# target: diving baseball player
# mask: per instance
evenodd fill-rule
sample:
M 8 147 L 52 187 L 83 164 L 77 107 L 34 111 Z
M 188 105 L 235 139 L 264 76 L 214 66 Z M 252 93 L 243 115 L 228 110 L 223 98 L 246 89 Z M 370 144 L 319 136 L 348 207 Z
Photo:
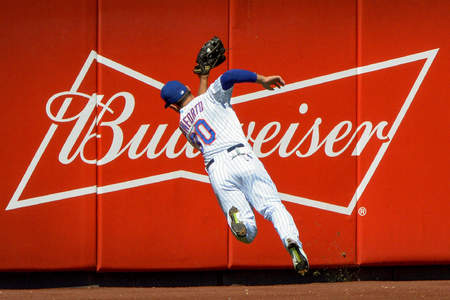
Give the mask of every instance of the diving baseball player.
M 161 96 L 165 102 L 165 108 L 169 107 L 180 114 L 179 127 L 190 143 L 202 153 L 206 169 L 214 192 L 227 219 L 232 232 L 237 239 L 246 243 L 252 242 L 256 235 L 257 229 L 252 207 L 267 219 L 271 221 L 284 245 L 291 255 L 295 270 L 302 275 L 308 270 L 309 264 L 305 253 L 302 248 L 297 228 L 292 217 L 281 202 L 276 188 L 269 175 L 260 161 L 253 152 L 245 137 L 238 119 L 230 103 L 233 88 L 234 84 L 248 82 L 261 84 L 264 88 L 271 90 L 279 88 L 285 84 L 281 76 L 265 76 L 244 70 L 234 69 L 224 73 L 208 87 L 208 78 L 210 69 L 225 61 L 224 50 L 221 40 L 215 37 L 203 46 L 198 55 L 194 73 L 199 74 L 200 82 L 198 96 L 194 97 L 189 87 L 178 81 L 168 81 L 161 90 Z

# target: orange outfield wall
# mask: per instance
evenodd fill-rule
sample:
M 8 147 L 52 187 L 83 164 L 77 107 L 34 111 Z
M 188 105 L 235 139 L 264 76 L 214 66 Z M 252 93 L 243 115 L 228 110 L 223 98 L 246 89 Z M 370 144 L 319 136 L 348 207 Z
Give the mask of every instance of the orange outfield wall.
M 450 260 L 450 223 L 445 213 L 450 210 L 448 175 L 449 157 L 448 120 L 449 18 L 446 13 L 450 7 L 448 1 L 338 1 L 284 1 L 277 4 L 267 1 L 164 1 L 93 1 L 8 1 L 0 14 L 4 97 L 1 158 L 4 172 L 0 210 L 0 270 L 71 270 L 96 269 L 100 271 L 253 268 L 290 268 L 290 260 L 270 222 L 257 215 L 258 234 L 253 244 L 241 244 L 231 235 L 220 207 L 208 183 L 202 160 L 179 132 L 176 113 L 164 110 L 158 91 L 164 82 L 178 78 L 196 91 L 198 81 L 191 71 L 193 61 L 201 44 L 214 35 L 220 36 L 228 50 L 227 62 L 212 72 L 211 81 L 230 68 L 243 68 L 267 75 L 281 74 L 288 85 L 281 93 L 253 94 L 262 88 L 251 83 L 235 86 L 233 106 L 243 125 L 244 132 L 277 186 L 281 198 L 299 227 L 312 267 L 349 265 L 448 264 Z

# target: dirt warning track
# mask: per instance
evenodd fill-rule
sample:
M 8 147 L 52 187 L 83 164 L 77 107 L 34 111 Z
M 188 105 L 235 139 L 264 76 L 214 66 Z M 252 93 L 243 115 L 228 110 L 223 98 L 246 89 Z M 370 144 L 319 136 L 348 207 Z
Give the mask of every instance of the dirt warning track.
M 450 281 L 356 281 L 354 282 L 328 283 L 318 283 L 283 285 L 247 286 L 242 285 L 222 286 L 194 287 L 155 288 L 149 287 L 144 288 L 130 287 L 98 287 L 94 286 L 75 288 L 36 289 L 22 290 L 0 290 L 0 299 L 351 299 L 424 299 L 450 299 Z

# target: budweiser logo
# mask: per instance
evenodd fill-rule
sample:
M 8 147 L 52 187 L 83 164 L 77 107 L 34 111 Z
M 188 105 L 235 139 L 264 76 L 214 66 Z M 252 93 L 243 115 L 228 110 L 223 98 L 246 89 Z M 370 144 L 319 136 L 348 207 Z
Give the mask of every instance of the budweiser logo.
M 85 164 L 96 164 L 100 166 L 110 163 L 122 155 L 127 155 L 129 159 L 136 159 L 145 156 L 149 159 L 155 159 L 162 155 L 172 159 L 184 155 L 190 159 L 200 154 L 196 151 L 186 142 L 180 151 L 175 150 L 181 136 L 179 129 L 172 131 L 168 142 L 161 147 L 161 137 L 166 134 L 167 124 L 159 124 L 146 146 L 141 144 L 149 129 L 150 124 L 140 125 L 132 137 L 126 137 L 121 127 L 124 122 L 132 115 L 135 104 L 134 96 L 127 92 L 117 93 L 107 100 L 106 104 L 102 104 L 103 95 L 89 95 L 77 92 L 68 91 L 55 94 L 47 101 L 47 115 L 56 125 L 63 126 L 67 124 L 73 127 L 59 154 L 59 161 L 63 164 L 69 164 L 79 157 Z M 381 121 L 375 125 L 369 121 L 365 121 L 356 126 L 350 121 L 346 120 L 339 123 L 328 133 L 322 138 L 320 127 L 323 118 L 318 117 L 296 145 L 291 145 L 293 138 L 296 134 L 299 123 L 291 123 L 282 136 L 279 132 L 283 130 L 281 122 L 274 121 L 264 125 L 259 132 L 255 132 L 255 122 L 250 122 L 247 127 L 247 138 L 253 145 L 254 151 L 259 158 L 277 154 L 281 157 L 288 157 L 293 155 L 304 158 L 312 155 L 322 149 L 327 156 L 332 157 L 341 155 L 352 143 L 355 139 L 359 139 L 351 154 L 355 156 L 360 155 L 371 138 L 375 138 L 384 141 L 390 139 L 382 133 L 389 122 Z M 88 158 L 84 151 L 84 147 L 91 139 L 102 138 L 94 132 L 96 125 L 107 128 L 112 132 L 112 140 L 104 156 Z M 86 102 L 85 106 L 73 116 L 65 116 L 66 107 L 62 105 L 52 113 L 52 105 L 59 97 L 72 99 L 79 97 Z M 123 99 L 125 103 L 121 112 L 115 112 L 113 120 L 102 122 L 103 115 L 114 112 L 110 107 L 114 102 Z M 334 149 L 334 143 L 347 137 L 349 137 L 345 146 L 338 150 Z M 263 144 L 273 140 L 277 140 L 276 145 L 268 151 L 262 151 Z M 96 108 L 100 108 L 97 118 L 91 118 L 96 112 Z M 303 113 L 307 113 L 307 106 L 303 103 Z M 303 152 L 299 149 L 306 145 L 308 150 Z M 81 141 L 75 150 L 74 147 L 77 141 Z M 95 119 L 89 124 L 88 119 Z M 81 136 L 82 131 L 86 132 Z
M 125 181 L 117 182 L 101 186 L 94 185 L 25 199 L 19 199 L 36 167 L 40 161 L 55 133 L 60 128 L 66 128 L 69 133 L 60 147 L 57 160 L 60 164 L 69 165 L 78 160 L 88 165 L 106 166 L 121 158 L 132 160 L 145 158 L 149 160 L 163 159 L 194 158 L 200 154 L 190 144 L 186 142 L 179 129 L 168 130 L 170 124 L 138 124 L 132 128 L 125 122 L 134 114 L 136 103 L 135 95 L 128 91 L 118 92 L 108 97 L 102 94 L 80 92 L 79 88 L 92 64 L 96 62 L 157 89 L 162 89 L 162 83 L 102 56 L 92 51 L 87 59 L 70 90 L 56 93 L 46 101 L 46 114 L 52 122 L 6 209 L 13 209 L 95 193 L 101 194 L 179 178 L 183 178 L 208 183 L 208 176 L 199 173 L 183 170 L 177 170 L 140 178 L 129 178 Z M 287 193 L 280 193 L 282 200 L 343 214 L 351 214 L 356 204 L 380 163 L 395 135 L 438 51 L 435 49 L 419 53 L 292 83 L 276 91 L 260 91 L 239 96 L 232 99 L 233 104 L 245 103 L 314 86 L 422 60 L 426 60 L 399 110 L 392 122 L 363 120 L 358 123 L 353 120 L 343 120 L 327 126 L 322 126 L 325 121 L 325 116 L 317 116 L 305 127 L 299 122 L 286 123 L 278 121 L 272 121 L 262 124 L 251 120 L 243 124 L 243 129 L 257 156 L 262 158 L 269 157 L 305 159 L 320 153 L 330 158 L 346 155 L 357 157 L 362 155 L 368 143 L 377 140 L 377 151 L 347 205 L 340 205 Z M 103 140 L 102 131 L 109 136 L 104 141 L 102 151 L 93 154 L 86 150 L 86 145 Z M 302 102 L 298 108 L 298 114 L 305 117 L 309 114 L 311 103 Z M 164 142 L 162 136 L 170 136 Z

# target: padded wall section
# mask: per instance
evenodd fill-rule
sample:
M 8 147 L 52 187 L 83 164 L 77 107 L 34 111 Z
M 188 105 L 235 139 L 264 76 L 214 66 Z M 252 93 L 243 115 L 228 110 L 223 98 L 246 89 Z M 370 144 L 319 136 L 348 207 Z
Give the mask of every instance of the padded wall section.
M 99 216 L 99 270 L 152 270 L 225 268 L 227 261 L 227 224 L 207 179 L 202 160 L 198 152 L 194 152 L 178 129 L 178 114 L 170 109 L 164 109 L 162 100 L 159 95 L 162 83 L 177 79 L 190 86 L 195 95 L 199 81 L 192 72 L 195 55 L 204 41 L 215 35 L 220 36 L 228 47 L 228 7 L 225 1 L 166 1 L 153 5 L 146 1 L 99 1 L 99 51 L 101 55 L 123 65 L 119 66 L 100 61 L 99 68 L 99 94 L 103 96 L 102 103 L 110 103 L 101 118 L 99 130 L 99 184 L 105 192 L 98 196 Z M 226 63 L 213 72 L 213 77 L 226 70 Z M 146 75 L 136 77 L 133 70 Z M 99 108 L 99 117 L 104 109 Z
M 84 163 L 82 155 L 95 159 L 95 143 L 81 143 L 86 130 L 76 131 L 78 116 L 88 103 L 88 98 L 72 93 L 77 90 L 90 95 L 96 91 L 95 66 L 92 71 L 94 76 L 87 77 L 81 82 L 76 80 L 89 54 L 96 46 L 96 1 L 3 1 L 0 16 L 0 47 L 2 71 L 0 75 L 2 86 L 1 134 L 3 141 L 1 149 L 2 177 L 0 221 L 0 270 L 34 270 L 93 269 L 96 264 L 96 206 L 95 195 L 96 173 L 95 164 Z M 58 96 L 54 96 L 62 91 L 73 92 Z M 92 113 L 89 120 L 95 119 Z
M 450 6 L 449 1 L 359 1 L 360 33 L 360 66 L 396 58 L 401 59 L 384 63 L 387 68 L 361 76 L 359 104 L 359 122 L 368 120 L 376 124 L 388 122 L 382 134 L 389 137 L 374 147 L 369 145 L 367 150 L 373 155 L 386 146 L 385 154 L 381 156 L 373 176 L 358 205 L 365 215 L 358 217 L 358 264 L 393 264 L 448 263 L 450 259 L 449 219 L 447 215 L 450 208 L 449 195 L 448 168 L 450 164 L 448 153 L 449 146 L 448 123 L 449 112 L 448 71 L 450 67 L 448 35 L 450 26 L 448 14 Z M 359 173 L 361 177 L 372 162 L 370 157 L 361 156 Z
M 247 84 L 234 87 L 235 103 L 234 107 L 254 148 L 277 186 L 284 204 L 293 217 L 300 230 L 300 236 L 312 266 L 355 265 L 355 216 L 346 212 L 356 188 L 356 157 L 351 155 L 356 143 L 349 140 L 356 124 L 356 76 L 342 76 L 320 77 L 329 74 L 354 68 L 356 64 L 356 7 L 354 1 L 340 1 L 338 5 L 333 1 L 286 1 L 275 4 L 269 1 L 231 1 L 230 54 L 230 68 L 245 68 L 264 75 L 280 75 L 286 80 L 288 92 L 279 94 L 273 93 L 261 98 L 246 95 L 251 92 L 261 90 L 261 86 Z M 264 267 L 291 267 L 291 260 L 271 223 L 257 214 L 258 233 L 253 243 L 248 245 L 238 242 L 231 234 L 229 238 L 230 257 L 229 264 L 231 268 Z
M 178 79 L 197 92 L 198 80 L 191 70 L 200 45 L 217 34 L 229 49 L 226 63 L 211 72 L 210 83 L 229 68 L 243 68 L 265 75 L 280 74 L 288 85 L 279 92 L 257 93 L 262 87 L 251 83 L 235 86 L 232 103 L 251 144 L 277 186 L 284 204 L 293 216 L 312 266 L 427 264 L 450 263 L 449 203 L 448 74 L 450 67 L 448 36 L 450 3 L 446 1 L 366 1 L 362 0 L 278 1 L 167 1 L 111 0 L 25 1 L 2 1 L 0 40 L 1 79 L 3 92 L 0 130 L 3 141 L 0 156 L 3 173 L 0 206 L 0 270 L 77 270 L 122 271 L 263 268 L 291 268 L 291 261 L 271 223 L 255 213 L 259 231 L 252 245 L 240 243 L 229 232 L 225 218 L 209 184 L 201 156 L 186 141 L 178 129 L 178 113 L 164 109 L 159 90 L 166 81 Z

